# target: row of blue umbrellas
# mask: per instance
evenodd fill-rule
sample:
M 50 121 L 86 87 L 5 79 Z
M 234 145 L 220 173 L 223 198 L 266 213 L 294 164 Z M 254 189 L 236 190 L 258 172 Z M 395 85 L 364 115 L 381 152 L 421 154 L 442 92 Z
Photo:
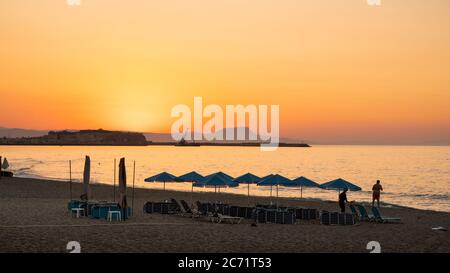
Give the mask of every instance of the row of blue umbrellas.
M 241 184 L 248 184 L 248 196 L 250 199 L 250 184 L 255 184 L 259 186 L 271 186 L 271 196 L 272 194 L 272 187 L 275 186 L 277 191 L 277 199 L 279 186 L 288 187 L 301 187 L 301 198 L 303 191 L 303 187 L 316 187 L 331 190 L 339 190 L 347 189 L 351 191 L 361 191 L 360 187 L 352 183 L 340 178 L 323 184 L 319 184 L 303 176 L 292 180 L 281 175 L 277 174 L 271 174 L 262 178 L 250 173 L 245 174 L 236 178 L 221 172 L 214 173 L 207 176 L 203 176 L 194 171 L 180 176 L 176 176 L 166 172 L 161 173 L 145 179 L 145 182 L 160 182 L 164 183 L 164 190 L 167 182 L 192 182 L 192 193 L 194 187 L 204 187 L 215 188 L 215 192 L 222 187 L 237 187 Z

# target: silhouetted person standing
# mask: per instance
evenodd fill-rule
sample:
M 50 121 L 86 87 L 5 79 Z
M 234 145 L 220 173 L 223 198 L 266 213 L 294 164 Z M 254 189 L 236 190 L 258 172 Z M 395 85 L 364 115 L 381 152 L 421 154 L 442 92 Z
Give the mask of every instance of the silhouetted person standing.
M 373 193 L 373 197 L 372 206 L 373 208 L 375 200 L 377 200 L 377 204 L 379 208 L 380 206 L 380 199 L 381 191 L 383 191 L 383 188 L 380 183 L 380 180 L 377 180 L 376 184 L 374 184 L 372 189 Z
M 348 202 L 346 193 L 348 190 L 349 189 L 344 189 L 342 193 L 339 194 L 339 206 L 341 210 L 342 213 L 345 213 L 346 205 L 347 201 Z

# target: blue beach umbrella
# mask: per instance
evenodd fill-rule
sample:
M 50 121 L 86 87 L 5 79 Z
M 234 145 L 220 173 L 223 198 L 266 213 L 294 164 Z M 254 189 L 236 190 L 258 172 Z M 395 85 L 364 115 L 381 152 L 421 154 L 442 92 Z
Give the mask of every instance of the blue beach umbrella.
M 143 181 L 152 183 L 153 182 L 163 182 L 163 187 L 165 191 L 165 183 L 170 182 L 180 182 L 180 180 L 175 176 L 171 174 L 166 172 L 163 172 L 145 179 L 145 180 Z
M 339 192 L 344 189 L 347 189 L 351 191 L 361 191 L 362 189 L 358 186 L 341 178 L 337 179 L 320 185 L 320 189 L 321 188 L 329 190 L 339 190 Z
M 203 176 L 198 173 L 194 171 L 187 173 L 178 177 L 179 181 L 186 182 L 199 182 L 203 180 L 204 180 L 204 176 Z
M 207 187 L 211 188 L 211 187 L 215 188 L 216 193 L 217 192 L 217 188 L 224 187 L 238 187 L 239 183 L 233 181 L 232 179 L 228 178 L 229 176 L 223 173 L 219 172 L 205 177 L 205 179 L 201 180 L 203 181 L 195 182 L 193 186 L 198 187 Z
M 261 178 L 257 176 L 250 173 L 247 173 L 233 180 L 236 182 L 244 184 L 247 184 L 248 188 L 248 204 L 250 201 L 250 184 L 255 184 L 261 181 Z
M 298 178 L 293 180 L 292 181 L 295 187 L 300 187 L 301 191 L 301 199 L 302 197 L 303 187 L 319 187 L 321 186 L 317 183 L 305 177 L 302 176 Z
M 217 172 L 209 175 L 204 178 L 206 178 L 217 175 L 228 180 L 232 180 L 235 179 L 231 176 L 225 173 L 220 171 L 221 172 Z
M 203 176 L 198 173 L 194 171 L 187 173 L 178 177 L 179 181 L 184 182 L 190 182 L 192 183 L 191 194 L 191 205 L 193 200 L 193 198 L 192 197 L 194 189 L 194 184 L 195 182 L 199 182 L 205 179 Z
M 279 195 L 278 194 L 279 190 L 279 186 L 283 186 L 290 187 L 294 186 L 293 181 L 285 177 L 278 174 L 275 175 L 270 175 L 266 178 L 257 183 L 258 186 L 272 186 L 270 187 L 276 186 L 277 192 L 277 205 L 278 203 L 278 199 Z
M 269 174 L 269 175 L 262 177 L 260 181 L 259 182 L 264 180 L 270 177 L 274 176 L 274 174 Z M 272 197 L 272 185 L 270 188 L 270 197 Z

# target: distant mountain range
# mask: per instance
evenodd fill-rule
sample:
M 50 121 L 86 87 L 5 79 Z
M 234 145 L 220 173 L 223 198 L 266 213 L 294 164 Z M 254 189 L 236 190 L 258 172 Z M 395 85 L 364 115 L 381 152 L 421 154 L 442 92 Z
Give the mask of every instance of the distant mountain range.
M 8 128 L 0 127 L 0 137 L 12 138 L 33 137 L 37 137 L 44 136 L 48 134 L 49 130 L 38 130 L 26 129 L 12 128 Z

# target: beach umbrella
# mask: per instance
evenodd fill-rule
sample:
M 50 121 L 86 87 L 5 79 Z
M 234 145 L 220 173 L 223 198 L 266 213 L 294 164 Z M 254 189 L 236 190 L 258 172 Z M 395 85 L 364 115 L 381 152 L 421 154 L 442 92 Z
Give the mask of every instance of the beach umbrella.
M 239 183 L 232 180 L 233 179 L 227 178 L 231 176 L 229 176 L 223 173 L 219 172 L 206 176 L 202 181 L 198 182 L 195 182 L 194 185 L 196 187 L 204 187 L 215 188 L 215 192 L 217 192 L 217 188 L 224 187 L 238 187 Z
M 260 181 L 264 180 L 270 177 L 274 176 L 274 174 L 269 174 L 269 175 L 262 177 Z M 272 197 L 272 190 L 273 186 L 271 186 L 270 189 L 270 197 Z
M 127 179 L 125 162 L 125 158 L 121 158 L 119 164 L 119 203 L 121 210 L 122 208 L 123 219 L 125 220 L 127 217 L 127 202 L 126 191 Z
M 277 192 L 277 207 L 278 205 L 278 199 L 279 195 L 278 194 L 279 190 L 279 186 L 282 186 L 291 187 L 294 185 L 292 181 L 292 180 L 278 174 L 274 175 L 270 175 L 266 178 L 257 183 L 258 186 L 272 186 L 270 187 L 276 186 Z
M 361 191 L 362 189 L 358 186 L 341 178 L 334 180 L 320 185 L 320 189 L 321 188 L 329 190 L 339 190 L 339 192 L 344 189 L 347 189 L 351 191 Z
M 144 181 L 147 182 L 163 182 L 163 188 L 165 191 L 165 183 L 170 182 L 180 182 L 178 178 L 175 176 L 171 174 L 166 172 L 161 172 L 163 173 L 160 173 L 151 177 L 145 179 Z
M 204 180 L 205 177 L 194 171 L 187 173 L 178 177 L 178 180 L 181 182 L 199 182 L 203 180 Z
M 301 191 L 301 199 L 302 197 L 303 187 L 319 187 L 321 186 L 317 183 L 305 177 L 302 176 L 298 178 L 293 180 L 292 181 L 294 185 L 292 186 L 296 187 L 300 187 Z
M 197 182 L 204 180 L 204 177 L 198 173 L 194 171 L 187 173 L 178 177 L 178 180 L 181 182 L 190 182 L 192 183 L 191 194 L 191 205 L 193 200 L 192 199 L 194 188 L 194 183 Z
M 90 174 L 90 157 L 88 156 L 85 157 L 85 162 L 83 176 L 83 194 L 81 195 L 81 199 L 84 200 L 88 200 L 89 198 L 89 192 Z
M 223 172 L 219 171 L 219 172 L 214 173 L 207 176 L 204 178 L 207 178 L 211 176 L 217 175 L 222 177 L 223 178 L 227 180 L 233 180 L 235 179 L 231 176 Z M 218 190 L 220 192 L 221 187 L 219 185 Z
M 217 175 L 222 177 L 228 180 L 232 180 L 235 179 L 231 176 L 225 173 L 220 171 L 221 172 L 217 172 L 209 175 L 204 178 L 206 178 Z
M 244 184 L 247 184 L 248 188 L 248 203 L 250 203 L 250 184 L 255 184 L 262 180 L 261 179 L 261 178 L 257 176 L 250 173 L 247 173 L 243 175 L 238 177 L 233 181 Z

